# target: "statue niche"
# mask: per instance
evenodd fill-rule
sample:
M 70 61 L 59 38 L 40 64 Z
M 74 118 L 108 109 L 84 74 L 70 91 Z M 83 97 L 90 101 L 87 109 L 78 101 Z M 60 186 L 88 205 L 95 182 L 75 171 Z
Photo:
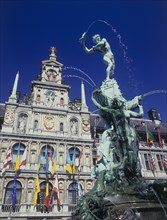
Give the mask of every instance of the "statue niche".
M 25 113 L 20 113 L 18 116 L 18 125 L 17 130 L 21 133 L 25 133 L 26 132 L 26 128 L 28 117 L 29 116 Z

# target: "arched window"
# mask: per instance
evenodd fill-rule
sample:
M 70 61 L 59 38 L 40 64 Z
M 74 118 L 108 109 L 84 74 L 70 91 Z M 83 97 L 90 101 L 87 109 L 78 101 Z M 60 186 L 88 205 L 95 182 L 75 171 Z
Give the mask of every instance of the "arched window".
M 81 185 L 78 183 L 74 182 L 70 184 L 68 190 L 68 197 L 69 211 L 73 211 L 76 206 L 78 202 L 80 197 L 81 197 L 81 194 L 83 194 L 82 191 Z
M 40 94 L 37 94 L 36 99 L 37 102 L 40 102 L 41 97 Z
M 24 144 L 20 143 L 16 143 L 12 148 L 12 162 L 15 163 L 16 161 L 17 156 L 19 155 L 20 157 L 20 161 L 22 158 L 22 156 L 26 147 Z
M 3 206 L 2 210 L 5 211 L 11 211 L 11 209 L 13 202 L 12 203 L 13 196 L 12 196 L 14 192 L 13 190 L 14 188 L 14 183 L 15 185 L 15 190 L 16 188 L 15 195 L 15 201 L 14 199 L 15 206 L 15 210 L 13 211 L 19 211 L 19 207 L 21 207 L 17 205 L 21 203 L 22 186 L 20 182 L 16 180 L 15 184 L 14 181 L 15 180 L 11 181 L 7 184 L 5 192 L 4 203 L 3 201 Z
M 38 120 L 35 120 L 34 123 L 34 130 L 38 129 Z
M 50 206 L 52 203 L 52 188 L 53 188 L 51 184 L 52 183 L 48 183 L 49 191 L 49 196 L 48 194 L 49 200 L 49 207 L 47 210 L 46 203 L 46 192 L 47 182 L 42 182 L 40 185 L 40 191 L 38 195 L 37 204 L 37 211 L 45 212 L 49 212 L 47 211 L 51 210 L 51 206 Z
M 60 98 L 60 105 L 64 105 L 64 98 Z
M 61 132 L 64 131 L 64 125 L 61 121 L 60 126 L 60 130 Z
M 80 150 L 79 149 L 75 147 L 71 147 L 69 150 L 70 159 L 72 160 L 75 159 L 76 163 L 77 161 L 79 158 L 80 154 Z M 77 165 L 78 164 L 76 164 L 76 165 Z
M 46 146 L 42 147 L 41 152 L 41 164 L 40 169 L 45 171 L 48 172 L 49 166 L 49 158 L 52 158 L 54 150 L 53 147 L 52 147 L 48 145 L 44 145 Z

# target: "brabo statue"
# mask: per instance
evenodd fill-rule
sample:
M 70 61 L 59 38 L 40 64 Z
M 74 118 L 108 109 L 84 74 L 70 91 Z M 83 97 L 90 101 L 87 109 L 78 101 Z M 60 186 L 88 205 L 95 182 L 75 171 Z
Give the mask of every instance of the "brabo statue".
M 99 52 L 103 55 L 103 59 L 104 61 L 107 65 L 106 74 L 106 78 L 107 80 L 113 78 L 114 73 L 115 65 L 114 57 L 109 44 L 105 38 L 103 38 L 101 39 L 99 34 L 94 35 L 93 37 L 93 41 L 95 44 L 96 45 L 89 49 L 85 46 L 86 35 L 87 33 L 85 32 L 80 39 L 81 44 L 82 43 L 84 50 L 88 53 L 93 53 L 95 51 Z
M 102 219 L 106 220 L 115 219 L 124 219 L 128 220 L 132 219 L 137 220 L 141 219 L 131 209 L 132 205 L 131 201 L 135 201 L 135 204 L 142 202 L 137 199 L 136 195 L 149 197 L 150 193 L 148 187 L 149 183 L 145 183 L 141 177 L 140 166 L 138 160 L 138 155 L 139 145 L 135 129 L 130 124 L 130 119 L 131 117 L 135 118 L 143 116 L 143 108 L 141 104 L 142 96 L 137 96 L 130 100 L 126 100 L 123 96 L 115 79 L 113 78 L 115 65 L 114 61 L 114 57 L 111 51 L 110 46 L 106 39 L 101 40 L 98 34 L 93 37 L 93 41 L 97 44 L 89 50 L 85 45 L 86 33 L 84 33 L 80 39 L 85 51 L 89 53 L 96 51 L 102 52 L 104 60 L 107 64 L 107 74 L 106 78 L 102 83 L 100 89 L 95 89 L 92 93 L 92 100 L 96 107 L 101 110 L 101 115 L 106 123 L 106 130 L 103 132 L 101 141 L 97 149 L 97 161 L 92 171 L 92 176 L 97 180 L 92 190 L 83 197 L 79 203 L 73 214 L 73 219 L 90 220 L 95 220 Z

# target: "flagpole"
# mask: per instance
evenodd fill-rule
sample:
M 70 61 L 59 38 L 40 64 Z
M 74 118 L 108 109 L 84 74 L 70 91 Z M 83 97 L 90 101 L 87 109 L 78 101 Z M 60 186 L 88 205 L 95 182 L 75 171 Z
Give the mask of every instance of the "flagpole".
M 16 185 L 17 178 L 16 180 L 17 174 L 17 172 L 15 172 L 13 185 L 12 194 L 12 208 L 13 212 L 15 212 L 16 206 L 16 188 L 17 190 Z
M 37 200 L 39 195 L 40 203 L 40 207 L 42 204 L 40 192 L 40 187 L 39 178 L 39 174 L 41 159 L 40 144 L 41 143 L 37 142 L 38 144 L 38 149 L 37 154 L 38 152 L 37 159 L 37 170 L 35 183 L 35 187 L 34 200 L 34 206 L 38 205 L 37 204 Z
M 75 163 L 76 155 L 76 146 L 75 144 L 74 149 L 72 161 L 73 165 L 72 163 L 72 169 L 73 179 L 76 172 L 76 167 Z M 75 171 L 75 172 L 74 173 L 74 171 Z
M 152 172 L 155 178 L 156 178 L 155 172 L 154 169 L 154 160 L 153 162 L 154 157 L 153 157 L 151 149 L 150 150 L 149 139 L 148 129 L 147 125 L 145 125 L 146 131 L 147 147 L 148 146 L 150 154 L 149 162 L 151 169 Z

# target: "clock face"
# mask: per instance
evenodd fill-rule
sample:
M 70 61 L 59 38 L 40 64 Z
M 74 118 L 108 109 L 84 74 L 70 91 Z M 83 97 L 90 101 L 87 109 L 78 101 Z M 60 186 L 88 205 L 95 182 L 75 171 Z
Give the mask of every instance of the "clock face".
M 47 71 L 45 75 L 45 79 L 49 81 L 58 81 L 59 80 L 59 76 L 58 72 L 54 69 L 51 69 L 47 70 Z
M 5 114 L 5 120 L 4 118 L 5 123 L 9 124 L 13 122 L 14 120 L 14 110 L 10 109 L 12 110 L 7 110 Z

